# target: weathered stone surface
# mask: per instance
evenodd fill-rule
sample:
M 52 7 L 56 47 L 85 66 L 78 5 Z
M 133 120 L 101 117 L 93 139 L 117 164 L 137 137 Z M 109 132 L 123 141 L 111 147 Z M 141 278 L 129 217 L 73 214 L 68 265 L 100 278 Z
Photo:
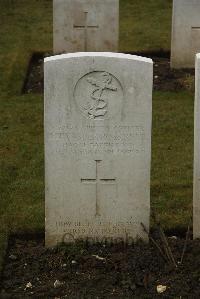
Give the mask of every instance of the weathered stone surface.
M 152 60 L 136 56 L 110 53 L 74 53 L 45 58 L 45 156 L 46 188 L 46 245 L 50 246 L 62 241 L 69 242 L 75 239 L 82 239 L 94 242 L 106 240 L 116 242 L 122 240 L 130 242 L 139 237 L 148 240 L 147 235 L 142 231 L 141 222 L 149 229 L 150 200 L 150 175 L 151 141 L 152 89 Z
M 195 77 L 196 82 L 195 83 L 195 102 L 194 127 L 194 176 L 193 197 L 193 237 L 196 238 L 200 238 L 200 54 L 196 55 Z
M 86 51 L 86 52 L 93 51 L 110 51 L 114 52 L 118 50 L 119 13 L 119 0 L 54 0 L 53 5 L 54 49 L 55 54 L 75 52 Z
M 200 0 L 173 0 L 173 11 L 172 32 L 171 55 L 171 68 L 194 68 L 195 62 L 195 54 L 200 52 Z

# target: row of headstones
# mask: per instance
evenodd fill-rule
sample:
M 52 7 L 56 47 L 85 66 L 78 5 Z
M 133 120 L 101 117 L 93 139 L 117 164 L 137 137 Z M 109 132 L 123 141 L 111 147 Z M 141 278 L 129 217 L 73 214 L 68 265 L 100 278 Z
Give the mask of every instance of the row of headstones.
M 87 52 L 102 52 L 106 51 L 117 52 L 118 50 L 119 13 L 119 0 L 54 0 L 53 10 L 54 36 L 54 54 L 77 52 L 83 51 Z M 171 68 L 187 68 L 194 67 L 195 54 L 200 52 L 200 22 L 199 18 L 200 14 L 200 0 L 173 0 L 173 7 L 172 33 L 171 54 Z
M 150 205 L 150 178 L 151 144 L 152 90 L 153 64 L 151 59 L 131 55 L 112 53 L 80 53 L 66 54 L 45 58 L 45 156 L 46 190 L 46 241 L 47 247 L 62 242 L 71 242 L 77 239 L 87 240 L 91 242 L 117 242 L 122 241 L 131 242 L 139 238 L 149 240 L 144 228 L 149 231 Z M 196 68 L 195 138 L 194 181 L 194 237 L 200 237 L 200 54 L 198 54 Z
M 97 52 L 97 53 L 80 53 L 63 55 L 47 58 L 45 62 L 45 147 L 46 187 L 46 245 L 54 245 L 61 241 L 69 242 L 78 239 L 90 240 L 91 242 L 106 241 L 132 241 L 139 237 L 144 239 L 148 238 L 142 227 L 141 222 L 149 231 L 150 196 L 151 125 L 152 77 L 153 73 L 152 60 L 130 55 Z M 107 8 L 105 13 L 105 2 L 101 0 L 54 0 L 54 48 L 58 46 L 61 52 L 72 52 L 83 49 L 87 52 L 90 48 L 94 51 L 116 51 L 118 38 L 118 0 L 112 0 L 106 1 Z M 198 168 L 198 155 L 200 148 L 197 137 L 195 141 L 196 155 L 194 185 L 194 236 L 198 236 L 200 229 L 198 223 Z M 196 136 L 198 136 L 198 121 L 196 121 Z M 105 28 L 108 23 L 110 28 Z M 179 4 L 179 0 L 173 2 Z M 198 79 L 198 71 L 196 77 Z

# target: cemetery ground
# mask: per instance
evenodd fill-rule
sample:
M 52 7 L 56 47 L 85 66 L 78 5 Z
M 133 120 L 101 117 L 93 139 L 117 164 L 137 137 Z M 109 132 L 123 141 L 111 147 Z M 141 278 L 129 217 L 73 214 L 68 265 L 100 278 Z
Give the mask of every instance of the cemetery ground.
M 0 89 L 0 135 L 0 259 L 0 272 L 4 268 L 4 280 L 1 280 L 2 295 L 17 298 L 29 296 L 41 296 L 52 297 L 68 295 L 68 298 L 76 298 L 76 290 L 85 298 L 113 298 L 126 298 L 135 296 L 143 298 L 161 297 L 166 298 L 191 298 L 200 295 L 199 282 L 199 250 L 199 241 L 188 241 L 183 263 L 176 270 L 164 260 L 152 243 L 148 246 L 140 243 L 132 247 L 112 246 L 90 246 L 78 244 L 53 250 L 44 248 L 44 167 L 43 140 L 43 95 L 39 93 L 22 93 L 29 63 L 33 53 L 51 53 L 52 45 L 52 9 L 50 0 L 15 1 L 3 0 L 0 4 L 1 15 L 0 38 L 0 68 L 1 72 Z M 165 72 L 164 80 L 170 82 L 172 74 L 163 66 L 155 67 L 157 87 L 153 94 L 152 170 L 151 175 L 151 207 L 168 235 L 185 236 L 192 214 L 193 133 L 194 76 L 191 71 L 175 73 L 174 86 L 158 88 L 163 85 L 158 78 Z M 151 0 L 123 0 L 120 4 L 120 52 L 143 52 L 147 57 L 149 52 L 160 53 L 168 53 L 170 48 L 171 1 Z M 184 245 L 184 239 L 169 239 L 176 260 L 180 258 Z M 161 295 L 156 294 L 156 286 L 159 284 L 167 285 L 167 290 Z M 58 279 L 61 283 L 60 287 L 54 288 L 54 283 Z M 156 227 L 153 218 L 151 222 L 152 232 Z M 32 288 L 27 286 L 33 276 Z M 158 65 L 162 63 L 162 59 L 158 59 Z M 61 285 L 65 279 L 67 284 Z

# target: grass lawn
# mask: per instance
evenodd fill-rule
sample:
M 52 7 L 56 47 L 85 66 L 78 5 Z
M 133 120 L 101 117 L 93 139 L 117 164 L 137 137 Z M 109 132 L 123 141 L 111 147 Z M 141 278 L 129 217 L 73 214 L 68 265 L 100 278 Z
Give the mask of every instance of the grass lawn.
M 44 229 L 44 174 L 43 141 L 43 97 L 39 95 L 20 95 L 30 57 L 33 52 L 48 52 L 52 50 L 52 0 L 0 0 L 1 17 L 0 36 L 0 71 L 1 75 L 0 86 L 0 217 L 0 265 L 2 260 L 8 235 L 10 231 L 40 231 Z M 164 92 L 155 92 L 153 102 L 152 178 L 151 183 L 151 193 L 152 207 L 159 216 L 165 228 L 185 228 L 192 214 L 192 171 L 193 149 L 193 94 L 189 92 L 170 93 Z M 122 0 L 120 6 L 120 51 L 129 52 L 127 51 L 170 50 L 171 0 Z

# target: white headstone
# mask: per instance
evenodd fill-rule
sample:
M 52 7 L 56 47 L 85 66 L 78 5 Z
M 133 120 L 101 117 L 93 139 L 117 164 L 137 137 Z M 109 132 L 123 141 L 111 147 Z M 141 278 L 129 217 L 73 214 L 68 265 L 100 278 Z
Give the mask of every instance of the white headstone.
M 200 238 L 200 54 L 196 55 L 195 77 L 195 107 L 194 112 L 195 110 L 194 119 L 194 176 L 193 197 L 193 237 L 196 238 Z
M 150 197 L 151 128 L 152 104 L 152 60 L 145 58 L 123 54 L 105 53 L 74 53 L 45 58 L 45 149 L 46 193 L 46 245 L 50 246 L 62 241 L 69 242 L 75 239 L 81 239 L 93 242 L 104 241 L 129 241 L 140 237 L 146 240 L 148 239 L 141 226 L 141 221 L 149 230 Z
M 119 13 L 119 0 L 54 0 L 53 5 L 53 26 L 54 52 L 55 54 L 75 52 L 83 51 L 88 52 L 95 51 L 110 51 L 114 52 L 118 50 Z
M 171 55 L 171 68 L 194 68 L 195 64 L 195 54 L 200 52 L 200 0 L 173 0 L 173 11 L 172 32 Z

